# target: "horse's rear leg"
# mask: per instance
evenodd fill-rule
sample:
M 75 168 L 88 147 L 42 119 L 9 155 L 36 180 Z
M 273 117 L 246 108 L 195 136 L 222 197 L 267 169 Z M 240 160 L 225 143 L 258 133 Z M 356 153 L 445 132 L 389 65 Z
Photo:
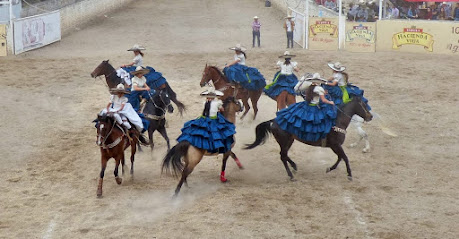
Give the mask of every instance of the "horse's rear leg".
M 132 142 L 131 145 L 131 154 L 130 158 L 131 162 L 130 174 L 133 179 L 134 173 L 134 164 L 136 149 L 136 142 Z
M 243 115 L 239 118 L 242 120 L 246 115 L 250 109 L 250 107 L 248 101 L 248 97 L 242 97 L 241 99 L 243 103 L 243 105 L 245 109 Z
M 122 183 L 122 179 L 119 177 L 118 172 L 119 166 L 122 158 L 124 158 L 124 151 L 121 157 L 119 157 L 119 155 L 116 159 L 115 157 L 116 163 L 114 173 L 115 179 L 118 185 L 120 185 Z
M 333 170 L 337 167 L 341 160 L 341 158 L 345 162 L 349 180 L 352 181 L 352 175 L 349 161 L 344 151 L 340 145 L 336 146 L 332 146 L 330 147 L 333 151 L 338 157 L 338 159 L 336 163 L 331 167 L 327 169 L 327 172 L 329 172 Z
M 277 104 L 277 110 L 280 110 L 286 108 L 287 104 L 286 105 L 288 92 L 287 91 L 283 91 L 277 96 L 276 100 Z
M 292 145 L 294 141 L 293 137 L 290 135 L 284 132 L 278 128 L 274 128 L 272 131 L 277 141 L 281 148 L 280 156 L 288 175 L 293 182 L 294 178 L 292 173 L 287 163 L 289 162 L 296 171 L 296 165 L 288 156 L 288 152 Z
M 237 156 L 231 151 L 231 157 L 233 158 L 237 165 L 239 169 L 244 169 L 244 168 Z
M 287 106 L 289 106 L 296 103 L 296 100 L 295 95 L 289 94 L 287 94 L 286 98 L 286 102 Z
M 259 99 L 260 98 L 263 91 L 261 88 L 260 90 L 256 91 L 249 91 L 249 97 L 251 101 L 254 113 L 254 115 L 253 119 L 255 120 L 255 119 L 257 115 L 258 110 L 257 103 Z
M 166 128 L 164 126 L 164 125 L 158 128 L 159 133 L 163 136 L 163 138 L 166 140 L 168 151 L 170 150 L 170 143 L 167 133 Z
M 190 166 L 189 164 L 186 164 L 184 169 L 182 173 L 182 176 L 179 183 L 176 188 L 175 192 L 174 197 L 178 196 L 178 195 L 183 184 L 187 182 L 187 178 L 189 174 L 193 171 L 194 167 L 195 166 L 191 167 Z
M 148 129 L 148 135 L 150 143 L 151 150 L 152 152 L 154 148 L 153 135 L 153 134 L 156 129 L 155 127 L 154 129 L 153 122 L 154 121 L 150 121 L 150 125 Z
M 229 156 L 230 156 L 232 152 L 230 151 L 224 154 L 222 162 L 222 166 L 220 178 L 221 182 L 227 182 L 227 179 L 225 177 L 225 173 L 227 160 Z
M 108 159 L 106 157 L 102 156 L 101 159 L 101 168 L 99 181 L 97 191 L 97 197 L 101 197 L 102 195 L 103 189 L 102 191 L 103 185 L 103 180 L 105 171 L 107 164 Z

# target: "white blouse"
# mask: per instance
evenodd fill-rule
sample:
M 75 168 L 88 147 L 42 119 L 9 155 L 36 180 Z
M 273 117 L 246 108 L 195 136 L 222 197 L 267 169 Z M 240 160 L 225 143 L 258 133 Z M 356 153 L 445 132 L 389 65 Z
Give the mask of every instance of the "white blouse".
M 120 109 L 122 105 L 127 103 L 128 101 L 127 97 L 124 96 L 120 97 L 117 95 L 111 95 L 110 102 L 111 104 L 112 102 L 112 106 L 110 106 L 110 111 L 116 111 Z
M 132 79 L 132 86 L 137 85 L 139 87 L 144 87 L 146 83 L 146 78 L 143 76 L 140 78 L 136 76 L 135 75 Z M 131 89 L 131 91 L 135 91 L 133 86 Z
M 245 58 L 244 54 L 240 53 L 242 54 L 235 54 L 234 56 L 234 60 L 239 60 L 238 64 L 242 65 L 246 65 Z
M 333 82 L 338 82 L 337 86 L 345 86 L 347 85 L 346 82 L 345 78 L 343 74 L 339 72 L 333 74 Z
M 223 106 L 223 102 L 222 101 L 218 99 L 215 99 L 211 101 L 209 113 L 209 117 L 216 117 L 218 112 L 219 112 L 221 107 Z M 205 105 L 208 102 L 204 102 L 204 107 Z
M 294 71 L 294 70 L 297 66 L 297 62 L 291 61 L 289 65 L 284 65 L 286 64 L 282 61 L 278 61 L 277 64 L 277 66 L 281 67 L 281 74 L 284 75 L 292 75 Z
M 313 92 L 318 95 L 315 95 L 310 103 L 313 104 L 318 104 L 320 101 L 320 97 L 321 95 L 325 95 L 325 89 L 320 86 L 315 86 L 314 90 L 313 91 Z
M 134 64 L 133 66 L 143 66 L 143 58 L 141 54 L 138 54 L 138 56 L 137 54 L 133 60 Z

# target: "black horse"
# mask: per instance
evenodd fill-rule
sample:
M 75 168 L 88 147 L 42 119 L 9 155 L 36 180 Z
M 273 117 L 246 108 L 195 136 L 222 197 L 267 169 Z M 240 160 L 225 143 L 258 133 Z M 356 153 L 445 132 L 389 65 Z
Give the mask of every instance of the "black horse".
M 333 170 L 337 167 L 341 160 L 344 160 L 347 170 L 349 180 L 352 180 L 352 174 L 348 158 L 343 150 L 342 145 L 345 139 L 346 130 L 350 122 L 353 115 L 356 114 L 363 118 L 366 121 L 370 121 L 373 117 L 367 109 L 367 107 L 360 97 L 354 97 L 352 101 L 338 108 L 338 113 L 335 125 L 325 139 L 313 142 L 309 141 L 304 141 L 280 128 L 274 119 L 262 123 L 256 126 L 256 139 L 254 143 L 246 145 L 245 149 L 251 149 L 261 144 L 263 144 L 269 135 L 268 133 L 272 133 L 280 146 L 281 150 L 280 155 L 285 168 L 290 179 L 293 180 L 294 178 L 287 163 L 287 161 L 296 172 L 297 166 L 288 156 L 288 151 L 291 147 L 295 139 L 301 142 L 313 146 L 330 147 L 338 157 L 337 162 L 331 167 L 327 169 L 327 173 Z
M 171 99 L 169 93 L 165 90 L 160 90 L 156 91 L 154 95 L 150 95 L 150 97 L 145 104 L 142 110 L 142 112 L 147 119 L 149 120 L 150 124 L 148 130 L 148 134 L 150 142 L 151 149 L 153 150 L 154 146 L 153 139 L 153 134 L 156 130 L 163 136 L 167 143 L 168 150 L 170 150 L 170 143 L 167 134 L 165 126 L 166 121 L 165 117 L 166 111 L 173 114 L 174 109 L 171 103 Z

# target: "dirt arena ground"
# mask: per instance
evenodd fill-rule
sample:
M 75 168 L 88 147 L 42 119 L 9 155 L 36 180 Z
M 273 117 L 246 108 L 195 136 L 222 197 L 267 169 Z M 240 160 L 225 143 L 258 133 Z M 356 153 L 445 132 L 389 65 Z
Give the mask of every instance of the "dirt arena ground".
M 199 83 L 205 63 L 221 66 L 232 59 L 233 54 L 228 48 L 239 42 L 251 46 L 250 21 L 257 14 L 262 22 L 262 48 L 248 49 L 248 65 L 258 68 L 270 82 L 274 74 L 277 57 L 285 51 L 285 36 L 282 26 L 283 13 L 271 8 L 264 8 L 264 1 L 184 0 L 140 0 L 128 8 L 101 18 L 100 22 L 63 38 L 61 42 L 14 57 L 0 58 L 2 95 L 0 133 L 2 137 L 0 147 L 0 238 L 457 238 L 459 217 L 458 197 L 459 171 L 457 161 L 459 154 L 457 63 L 457 56 L 394 53 L 359 54 L 344 52 L 321 52 L 292 49 L 303 72 L 319 72 L 328 76 L 332 74 L 325 64 L 330 61 L 339 61 L 346 65 L 352 81 L 363 89 L 373 108 L 384 120 L 384 125 L 399 136 L 393 137 L 383 133 L 377 120 L 364 125 L 372 144 L 371 153 L 362 154 L 363 145 L 353 149 L 346 146 L 357 139 L 357 133 L 350 127 L 345 150 L 350 159 L 355 181 L 347 181 L 344 163 L 336 171 L 326 174 L 325 169 L 337 160 L 330 149 L 314 148 L 296 142 L 289 155 L 298 164 L 297 182 L 290 182 L 279 158 L 279 148 L 274 139 L 251 151 L 241 150 L 242 144 L 254 141 L 254 126 L 275 116 L 275 102 L 265 96 L 261 97 L 259 118 L 237 121 L 237 144 L 235 150 L 246 168 L 240 171 L 232 160 L 228 162 L 227 177 L 230 181 L 223 185 L 219 180 L 221 157 L 208 157 L 199 164 L 189 179 L 190 188 L 184 187 L 178 200 L 170 200 L 178 180 L 160 173 L 161 160 L 166 150 L 165 141 L 156 133 L 154 138 L 157 147 L 153 153 L 147 148 L 136 156 L 135 180 L 126 173 L 122 186 L 116 185 L 113 175 L 114 161 L 110 161 L 106 173 L 103 199 L 95 198 L 100 165 L 100 152 L 95 144 L 96 132 L 91 122 L 107 102 L 109 95 L 103 81 L 90 78 L 89 74 L 103 60 L 109 59 L 114 66 L 129 63 L 133 56 L 125 50 L 138 42 L 146 47 L 144 63 L 162 72 L 189 109 L 181 119 L 177 113 L 168 116 L 169 122 L 168 134 L 173 140 L 177 137 L 184 122 L 198 116 L 202 110 Z

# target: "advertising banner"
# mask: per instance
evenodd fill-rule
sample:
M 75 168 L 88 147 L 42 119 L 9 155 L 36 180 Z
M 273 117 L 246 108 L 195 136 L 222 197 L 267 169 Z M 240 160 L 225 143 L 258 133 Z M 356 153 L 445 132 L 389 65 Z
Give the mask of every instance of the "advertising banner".
M 312 50 L 337 50 L 339 41 L 338 39 L 339 29 L 338 22 L 338 18 L 324 18 L 310 17 L 309 20 L 309 27 L 308 25 L 309 36 L 308 47 Z
M 355 52 L 375 52 L 376 44 L 376 22 L 346 22 L 345 39 L 345 47 L 346 51 Z
M 53 12 L 20 19 L 14 19 L 14 44 L 15 54 L 17 54 L 34 49 L 50 44 L 57 41 L 61 40 L 60 11 L 55 11 Z

